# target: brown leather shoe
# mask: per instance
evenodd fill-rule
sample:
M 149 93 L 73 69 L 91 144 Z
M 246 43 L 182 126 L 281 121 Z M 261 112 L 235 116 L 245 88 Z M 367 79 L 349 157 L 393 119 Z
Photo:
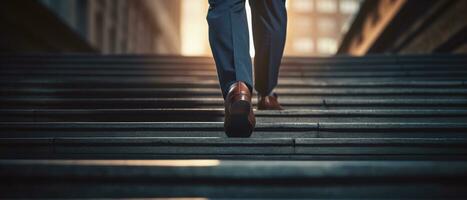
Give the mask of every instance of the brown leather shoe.
M 228 137 L 250 137 L 252 133 L 256 123 L 251 102 L 251 93 L 249 89 L 245 83 L 239 81 L 233 84 L 230 88 L 225 101 L 225 115 L 224 128 L 226 133 Z
M 273 93 L 273 96 L 263 96 L 259 95 L 258 98 L 258 110 L 284 110 L 278 101 L 278 97 L 276 93 Z

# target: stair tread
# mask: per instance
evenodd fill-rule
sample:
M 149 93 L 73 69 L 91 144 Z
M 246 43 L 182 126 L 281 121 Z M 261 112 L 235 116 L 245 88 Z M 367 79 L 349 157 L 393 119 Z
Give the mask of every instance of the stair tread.
M 43 177 L 47 175 L 51 177 L 68 176 L 98 177 L 107 176 L 126 178 L 137 176 L 143 180 L 149 178 L 164 178 L 168 176 L 189 176 L 193 178 L 243 178 L 247 179 L 262 178 L 297 178 L 301 179 L 316 178 L 345 178 L 372 177 L 379 178 L 386 177 L 392 179 L 404 178 L 405 176 L 416 177 L 422 177 L 427 176 L 431 177 L 442 176 L 456 178 L 464 177 L 467 173 L 467 161 L 461 161 L 347 161 L 286 161 L 282 162 L 272 161 L 235 161 L 213 160 L 0 160 L 0 168 L 9 170 L 0 170 L 2 176 L 13 176 L 22 178 L 33 177 Z M 56 171 L 47 170 L 50 167 L 55 167 Z
M 174 87 L 185 84 L 191 87 L 218 87 L 219 84 L 217 80 L 200 80 L 197 78 L 186 78 L 166 77 L 155 79 L 118 79 L 120 80 L 101 78 L 86 78 L 85 81 L 81 81 L 75 78 L 65 79 L 60 80 L 60 79 L 53 80 L 47 79 L 22 79 L 8 80 L 8 78 L 0 80 L 0 84 L 4 85 L 8 83 L 27 84 L 45 84 L 49 85 L 56 84 L 57 87 L 63 84 L 83 84 L 98 83 L 103 84 L 107 83 L 116 84 L 120 87 L 123 86 L 128 88 L 132 84 L 144 85 L 154 87 L 161 87 L 156 84 L 162 84 L 166 87 Z M 446 86 L 444 87 L 453 86 L 466 86 L 465 80 L 408 80 L 386 81 L 368 81 L 344 80 L 324 81 L 305 79 L 279 79 L 279 87 L 295 87 L 299 86 L 302 87 L 306 86 L 311 87 L 379 87 L 416 86 L 420 87 L 427 86 Z M 93 85 L 95 86 L 104 88 L 108 85 L 99 86 L 101 85 Z
M 35 152 L 35 154 L 45 153 L 50 156 L 55 155 L 77 155 L 84 154 L 91 158 L 95 155 L 105 155 L 112 156 L 122 154 L 132 154 L 136 156 L 140 154 L 171 156 L 182 158 L 188 155 L 209 155 L 214 158 L 223 155 L 291 155 L 344 155 L 349 156 L 372 155 L 404 155 L 408 156 L 433 155 L 465 155 L 467 151 L 467 138 L 246 138 L 194 137 L 56 137 L 54 138 L 0 138 L 0 142 L 4 154 L 14 153 L 18 154 Z M 21 153 L 17 152 L 17 148 L 22 149 Z

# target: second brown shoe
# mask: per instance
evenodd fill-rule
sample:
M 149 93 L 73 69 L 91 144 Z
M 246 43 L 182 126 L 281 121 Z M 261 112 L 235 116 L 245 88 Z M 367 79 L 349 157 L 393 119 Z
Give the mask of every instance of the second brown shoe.
M 254 129 L 256 122 L 251 102 L 251 93 L 248 87 L 245 83 L 239 81 L 233 84 L 230 88 L 226 97 L 225 102 L 225 113 L 224 128 L 226 133 L 228 137 L 250 137 Z
M 272 93 L 274 94 L 271 96 L 266 96 L 258 95 L 258 102 L 257 107 L 258 105 L 258 110 L 284 110 L 278 101 L 278 97 L 276 93 Z

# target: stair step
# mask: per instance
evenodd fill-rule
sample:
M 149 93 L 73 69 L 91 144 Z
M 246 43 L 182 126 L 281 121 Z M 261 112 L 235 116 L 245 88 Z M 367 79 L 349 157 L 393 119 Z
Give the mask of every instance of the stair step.
M 348 155 L 445 155 L 467 155 L 467 138 L 336 138 L 258 138 L 240 139 L 209 137 L 73 137 L 57 137 L 55 138 L 0 138 L 2 152 L 6 154 L 19 152 L 31 154 L 41 153 L 56 154 L 110 154 L 114 156 L 121 154 L 138 154 L 171 155 L 181 156 L 188 155 L 237 155 Z
M 385 78 L 361 77 L 357 79 L 353 78 L 323 78 L 319 77 L 315 78 L 290 78 L 287 77 L 279 79 L 279 86 L 317 86 L 354 87 L 391 87 L 410 86 L 414 87 L 433 86 L 448 86 L 465 87 L 467 86 L 465 78 L 449 77 L 409 77 Z M 145 84 L 154 85 L 154 87 L 162 87 L 158 84 L 165 84 L 164 88 L 172 83 L 175 84 L 191 84 L 189 87 L 208 84 L 214 86 L 219 84 L 217 77 L 204 77 L 200 78 L 194 77 L 172 76 L 170 77 L 158 77 L 157 79 L 146 77 L 135 78 L 121 77 L 117 79 L 105 77 L 49 77 L 45 78 L 29 77 L 8 77 L 0 79 L 0 84 L 1 86 L 9 84 L 13 86 L 12 83 L 25 84 L 37 84 L 43 86 L 50 84 L 83 84 L 85 88 L 87 84 L 96 83 L 96 87 L 105 87 L 98 85 L 102 83 L 107 84 L 126 84 L 122 87 L 128 87 L 132 85 L 125 85 L 128 84 Z M 81 86 L 77 85 L 79 89 Z
M 0 160 L 1 191 L 5 197 L 28 198 L 113 198 L 174 197 L 241 198 L 303 198 L 313 196 L 323 198 L 416 198 L 433 198 L 466 197 L 467 162 L 463 161 L 283 161 L 237 161 L 215 160 Z
M 127 137 L 226 137 L 223 128 L 223 122 L 108 122 L 0 122 L 0 137 L 7 138 L 12 138 L 21 137 L 25 138 L 54 137 Z M 393 123 L 364 123 L 360 122 L 346 123 L 328 123 L 324 122 L 316 123 L 287 123 L 276 122 L 272 123 L 257 123 L 254 134 L 251 137 L 258 138 L 467 138 L 467 124 L 461 122 L 457 123 L 437 123 L 433 122 L 429 123 L 409 123 L 405 122 Z
M 56 80 L 44 79 L 40 80 L 36 79 L 20 79 L 10 80 L 6 79 L 0 80 L 0 86 L 4 88 L 19 88 L 23 87 L 34 88 L 38 88 L 45 87 L 53 89 L 66 88 L 122 88 L 188 88 L 219 88 L 219 82 L 216 80 L 203 80 L 187 78 L 182 79 L 178 79 L 171 77 L 164 77 L 166 78 L 150 79 L 119 80 L 113 79 L 87 79 L 86 81 L 74 80 Z M 429 87 L 433 88 L 442 87 L 449 87 L 453 88 L 463 87 L 467 87 L 467 81 L 456 80 L 446 81 L 442 80 L 422 81 L 388 81 L 384 82 L 380 81 L 324 81 L 293 79 L 280 79 L 278 88 L 288 88 L 292 87 L 299 88 L 303 87 L 312 88 L 320 88 L 339 87 L 346 88 L 365 87 L 376 88 L 380 87 L 384 88 L 389 87 Z
M 92 88 L 84 89 L 57 89 L 35 88 L 31 89 L 23 88 L 2 88 L 2 95 L 5 97 L 11 96 L 32 95 L 41 95 L 65 97 L 73 97 L 77 98 L 82 97 L 92 98 L 101 97 L 113 97 L 134 98 L 177 97 L 200 96 L 209 97 L 214 96 L 218 98 L 221 94 L 219 89 L 209 88 L 123 88 L 119 89 L 115 88 L 97 89 Z M 354 95 L 359 96 L 366 95 L 370 96 L 383 95 L 408 95 L 412 96 L 421 95 L 438 95 L 461 96 L 467 96 L 467 88 L 452 88 L 448 89 L 434 88 L 359 88 L 352 89 L 350 88 L 332 88 L 326 89 L 304 88 L 293 88 L 289 89 L 279 88 L 275 91 L 285 97 L 288 96 L 333 96 Z
M 286 78 L 363 78 L 417 78 L 415 77 L 424 78 L 431 78 L 429 77 L 438 78 L 442 77 L 449 78 L 465 78 L 467 75 L 467 71 L 420 71 L 412 72 L 410 71 L 406 72 L 402 71 L 392 72 L 340 72 L 336 71 L 330 72 L 284 72 L 279 76 Z M 36 73 L 31 72 L 23 73 L 9 73 L 7 72 L 0 74 L 1 79 L 6 78 L 16 75 L 20 75 L 22 77 L 26 77 L 30 78 L 35 77 L 45 77 L 49 79 L 57 78 L 76 77 L 116 78 L 124 77 L 129 78 L 155 78 L 171 76 L 178 77 L 187 77 L 208 78 L 213 79 L 217 78 L 215 71 L 209 72 L 204 72 L 206 71 L 198 72 L 190 71 L 181 73 L 181 72 L 172 71 L 160 72 L 157 73 L 143 72 L 139 74 L 129 73 L 122 73 L 118 74 L 110 73 L 95 74 L 91 73 L 87 74 L 67 72 L 68 73 L 45 73 L 41 71 Z
M 198 70 L 188 69 L 180 71 L 170 69 L 162 70 L 149 70 L 127 71 L 117 70 L 113 71 L 109 70 L 74 70 L 70 69 L 54 70 L 47 70 L 41 69 L 33 70 L 29 69 L 25 70 L 21 70 L 15 69 L 11 70 L 1 69 L 1 76 L 6 77 L 17 75 L 30 77 L 37 76 L 44 76 L 48 77 L 53 76 L 58 76 L 63 77 L 70 76 L 75 77 L 79 76 L 88 77 L 117 77 L 121 76 L 130 77 L 136 76 L 137 77 L 149 77 L 172 76 L 193 76 L 198 77 L 213 76 L 217 75 L 215 70 Z M 389 77 L 412 76 L 456 76 L 465 77 L 467 73 L 467 69 L 457 69 L 448 69 L 432 70 L 428 69 L 420 70 L 407 70 L 395 69 L 392 71 L 357 71 L 353 70 L 343 71 L 338 70 L 322 71 L 302 71 L 282 70 L 280 74 L 283 77 L 369 77 L 367 76 L 376 77 Z
M 221 98 L 124 98 L 37 98 L 5 97 L 0 97 L 0 108 L 47 109 L 70 109 L 74 108 L 95 109 L 107 109 L 118 108 L 122 109 L 141 108 L 223 108 L 223 99 Z M 413 99 L 369 98 L 349 98 L 347 97 L 322 99 L 318 98 L 293 98 L 281 97 L 281 104 L 288 109 L 308 108 L 317 109 L 363 109 L 393 107 L 404 109 L 421 109 L 454 108 L 463 109 L 467 104 L 467 98 L 431 99 Z M 253 104 L 256 104 L 256 98 L 253 98 Z
M 0 55 L 2 62 L 12 63 L 13 62 L 42 64 L 45 63 L 70 63 L 81 64 L 98 63 L 102 64 L 106 63 L 113 64 L 117 63 L 142 64 L 161 64 L 166 63 L 170 64 L 183 63 L 187 62 L 192 63 L 213 64 L 214 60 L 209 57 L 194 57 L 172 56 L 157 56 L 119 55 L 82 55 L 78 54 L 62 55 L 53 54 L 47 55 L 10 55 L 6 54 L 4 55 Z M 325 57 L 285 57 L 281 60 L 286 64 L 321 64 L 325 65 L 336 64 L 371 64 L 388 63 L 392 64 L 405 63 L 420 63 L 424 64 L 429 63 L 447 63 L 456 62 L 465 63 L 467 60 L 463 55 L 401 55 L 369 55 L 362 57 L 343 56 Z
M 192 71 L 215 71 L 216 68 L 214 64 L 207 64 L 185 63 L 176 65 L 172 64 L 124 64 L 120 63 L 106 64 L 95 64 L 91 63 L 87 64 L 59 63 L 37 64 L 7 63 L 2 63 L 2 67 L 0 70 L 7 72 L 17 72 L 21 71 L 26 72 L 40 72 L 39 69 L 43 70 L 43 72 L 63 72 L 72 71 L 77 73 L 84 72 L 91 72 L 93 71 L 98 74 L 106 72 L 111 73 L 127 72 L 131 73 L 150 72 L 165 71 L 170 70 L 176 72 L 182 72 L 187 70 Z M 465 63 L 451 63 L 429 64 L 425 63 L 423 64 L 380 64 L 374 65 L 370 64 L 348 65 L 294 65 L 283 64 L 280 69 L 283 72 L 293 72 L 297 71 L 302 72 L 328 72 L 332 71 L 345 72 L 356 72 L 360 71 L 365 72 L 404 71 L 419 70 L 452 71 L 461 70 L 465 71 L 466 67 Z
M 0 110 L 0 121 L 8 122 L 15 121 L 107 121 L 208 121 L 223 121 L 224 113 L 224 109 L 182 109 L 179 108 L 175 109 L 4 109 Z M 467 121 L 467 110 L 441 109 L 418 110 L 392 109 L 375 109 L 359 110 L 349 109 L 350 110 L 339 109 L 335 110 L 321 109 L 319 110 L 295 110 L 273 111 L 264 111 L 260 110 L 255 112 L 259 122 L 290 121 L 302 122 L 306 121 L 319 122 L 329 122 L 338 121 L 345 122 L 360 121 L 373 122 L 380 121 L 384 122 L 417 121 L 421 122 L 423 121 L 458 122 Z

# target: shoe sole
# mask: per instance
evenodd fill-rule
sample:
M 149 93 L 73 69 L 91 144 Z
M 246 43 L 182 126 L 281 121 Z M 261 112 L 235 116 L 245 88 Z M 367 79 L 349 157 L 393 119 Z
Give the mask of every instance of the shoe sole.
M 253 131 L 254 126 L 253 128 L 250 124 L 248 117 L 251 110 L 251 104 L 247 101 L 238 101 L 234 103 L 233 103 L 230 108 L 230 126 L 226 127 L 226 133 L 228 137 L 250 137 Z

